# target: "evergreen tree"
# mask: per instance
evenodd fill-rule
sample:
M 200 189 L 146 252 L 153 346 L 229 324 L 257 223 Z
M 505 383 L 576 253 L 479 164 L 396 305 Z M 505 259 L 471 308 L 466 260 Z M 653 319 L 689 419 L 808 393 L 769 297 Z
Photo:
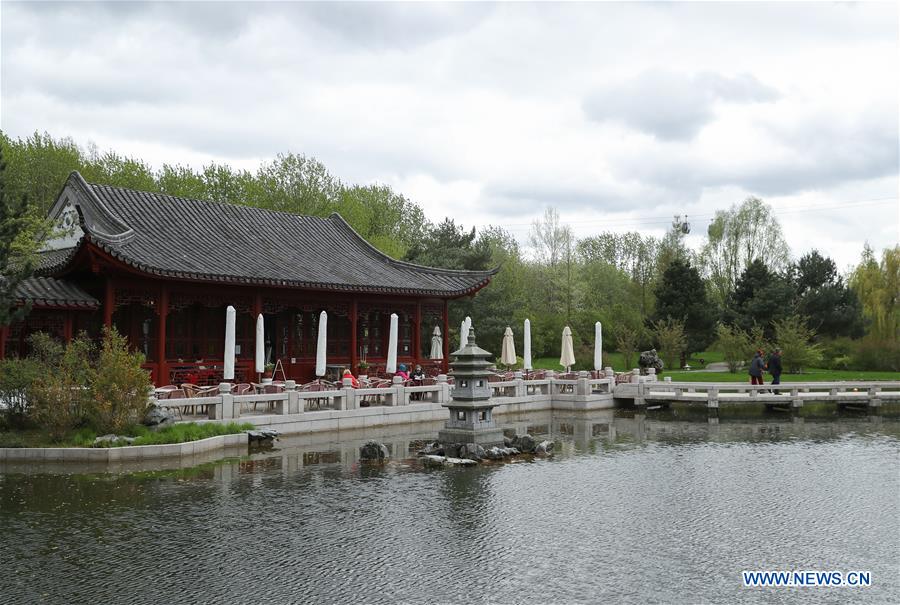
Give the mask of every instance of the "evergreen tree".
M 698 270 L 685 259 L 675 259 L 665 270 L 655 290 L 656 306 L 655 321 L 671 319 L 683 321 L 688 353 L 702 351 L 715 339 L 716 315 L 715 308 L 707 299 L 706 288 Z
M 804 317 L 808 327 L 818 333 L 819 336 L 832 337 L 848 336 L 854 338 L 862 336 L 864 329 L 861 304 L 855 292 L 844 283 L 832 259 L 823 256 L 815 250 L 801 258 L 794 267 L 794 277 L 797 290 L 797 312 Z
M 794 314 L 794 304 L 796 292 L 793 281 L 790 277 L 771 272 L 761 260 L 757 258 L 743 272 L 737 282 L 733 293 L 728 297 L 725 312 L 725 321 L 733 324 L 746 331 L 756 326 L 761 328 L 765 337 L 770 339 L 774 334 L 772 323 Z
M 33 274 L 36 263 L 36 253 L 49 231 L 47 223 L 29 203 L 24 195 L 9 195 L 6 188 L 7 173 L 4 158 L 4 145 L 0 145 L 0 325 L 6 325 L 21 318 L 29 311 L 29 307 L 17 305 L 16 292 L 21 283 Z

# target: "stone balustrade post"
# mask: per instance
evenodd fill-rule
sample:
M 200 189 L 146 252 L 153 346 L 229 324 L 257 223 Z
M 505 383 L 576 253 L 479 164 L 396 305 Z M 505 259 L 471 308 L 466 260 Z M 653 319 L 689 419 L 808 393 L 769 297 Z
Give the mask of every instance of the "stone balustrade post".
M 718 387 L 710 387 L 707 392 L 707 405 L 708 409 L 719 409 L 719 391 Z
M 522 397 L 526 396 L 526 387 L 524 377 L 524 373 L 521 371 L 516 371 L 514 374 L 515 385 L 514 388 L 514 395 L 517 397 Z
M 287 414 L 298 414 L 302 412 L 300 405 L 300 400 L 299 393 L 297 390 L 297 383 L 293 380 L 285 380 L 285 391 L 288 395 L 287 406 Z
M 871 386 L 868 391 L 868 406 L 871 408 L 876 408 L 881 407 L 881 399 L 879 398 L 879 394 L 881 391 L 881 387 L 875 386 Z
M 657 380 L 656 369 L 654 368 L 648 368 L 647 373 L 647 382 L 656 382 Z
M 446 374 L 439 374 L 436 378 L 436 382 L 440 387 L 440 389 L 436 395 L 435 399 L 435 403 L 442 404 L 450 401 L 450 386 L 448 382 L 448 378 Z
M 792 408 L 801 408 L 803 405 L 803 401 L 799 394 L 799 387 L 791 387 L 791 402 Z
M 343 378 L 342 381 L 343 393 L 341 409 L 352 410 L 358 408 L 356 393 L 356 391 L 352 386 L 352 378 Z
M 591 394 L 590 376 L 587 371 L 579 371 L 574 393 L 579 396 L 587 396 Z
M 217 420 L 224 419 L 231 419 L 235 417 L 235 408 L 233 395 L 231 394 L 232 388 L 232 383 L 222 382 L 218 387 L 220 403 L 215 405 L 208 406 L 208 418 Z
M 643 383 L 638 382 L 636 385 L 636 393 L 634 401 L 634 405 L 637 407 L 642 407 L 646 405 L 645 392 L 645 387 Z
M 392 379 L 392 384 L 391 405 L 398 406 L 409 405 L 409 395 L 407 392 L 406 387 L 402 384 L 403 380 L 398 376 L 394 376 Z

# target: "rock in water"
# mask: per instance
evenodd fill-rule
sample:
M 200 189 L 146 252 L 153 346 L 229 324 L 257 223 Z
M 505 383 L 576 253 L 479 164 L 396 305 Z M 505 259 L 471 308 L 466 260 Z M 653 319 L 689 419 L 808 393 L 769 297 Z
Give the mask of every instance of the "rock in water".
M 517 435 L 513 443 L 513 447 L 514 447 L 523 453 L 533 453 L 536 445 L 534 438 L 528 434 L 521 435 Z
M 261 442 L 274 440 L 279 434 L 277 430 L 268 428 L 263 428 L 263 429 L 243 431 L 248 435 L 249 442 Z
M 545 455 L 548 454 L 552 454 L 554 446 L 554 442 L 546 440 L 536 446 L 534 452 L 536 454 L 541 454 Z
M 472 460 L 482 460 L 485 456 L 485 450 L 481 445 L 475 444 L 463 444 L 459 450 L 459 457 Z
M 385 445 L 371 439 L 359 448 L 360 460 L 383 460 L 389 457 L 389 451 Z

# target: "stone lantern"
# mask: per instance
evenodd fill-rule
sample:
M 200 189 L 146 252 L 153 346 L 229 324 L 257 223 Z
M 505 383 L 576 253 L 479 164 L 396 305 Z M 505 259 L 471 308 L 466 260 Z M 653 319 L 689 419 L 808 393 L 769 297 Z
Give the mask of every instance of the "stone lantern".
M 492 410 L 495 406 L 492 402 L 489 381 L 492 354 L 476 345 L 474 329 L 470 329 L 467 344 L 452 354 L 456 360 L 451 364 L 455 382 L 450 402 L 443 404 L 449 411 L 450 416 L 445 424 L 445 428 L 439 432 L 439 441 L 446 444 L 453 443 L 468 443 L 486 446 L 503 445 L 503 432 L 493 423 Z

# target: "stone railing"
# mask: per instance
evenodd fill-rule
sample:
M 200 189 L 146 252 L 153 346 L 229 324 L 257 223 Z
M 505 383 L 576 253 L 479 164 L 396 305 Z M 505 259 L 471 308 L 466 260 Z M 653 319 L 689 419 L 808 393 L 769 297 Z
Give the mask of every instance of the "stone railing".
M 270 414 L 285 415 L 328 410 L 339 411 L 381 406 L 395 407 L 423 403 L 439 405 L 450 402 L 453 390 L 446 375 L 439 375 L 434 385 L 407 386 L 397 377 L 390 386 L 375 388 L 352 388 L 348 378 L 341 388 L 326 390 L 303 390 L 293 381 L 285 381 L 284 392 L 233 395 L 231 383 L 221 383 L 216 396 L 158 400 L 161 407 L 177 410 L 183 419 L 187 414 L 217 420 L 241 418 L 262 411 Z M 612 395 L 614 378 L 591 378 L 587 372 L 583 372 L 575 379 L 559 379 L 551 374 L 550 378 L 527 380 L 519 374 L 513 380 L 489 382 L 493 397 L 498 405 L 536 401 L 579 401 Z
M 644 405 L 650 402 L 703 402 L 710 408 L 718 408 L 720 403 L 762 403 L 772 405 L 789 405 L 794 408 L 802 407 L 805 401 L 832 401 L 842 404 L 856 404 L 879 408 L 884 400 L 900 401 L 900 382 L 821 382 L 754 385 L 739 383 L 673 382 L 667 378 L 662 382 L 639 383 L 635 398 L 635 405 Z

